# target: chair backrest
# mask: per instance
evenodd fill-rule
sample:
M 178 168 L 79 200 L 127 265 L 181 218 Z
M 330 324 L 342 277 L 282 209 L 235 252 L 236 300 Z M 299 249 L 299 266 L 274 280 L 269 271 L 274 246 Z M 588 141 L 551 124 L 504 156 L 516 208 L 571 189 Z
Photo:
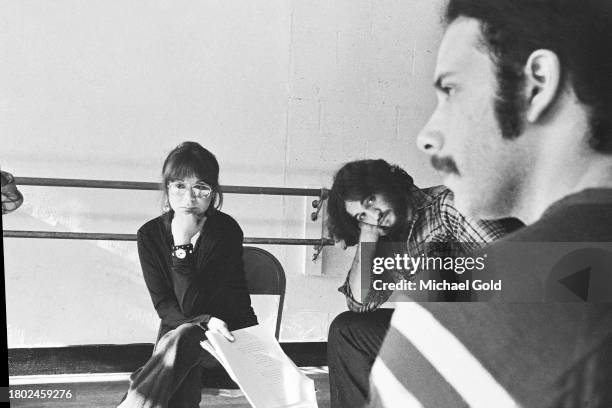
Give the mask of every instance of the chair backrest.
M 279 302 L 276 322 L 275 337 L 279 338 L 280 329 L 286 285 L 285 273 L 279 261 L 270 253 L 260 248 L 244 246 L 243 259 L 247 285 L 250 294 L 263 295 L 279 295 Z

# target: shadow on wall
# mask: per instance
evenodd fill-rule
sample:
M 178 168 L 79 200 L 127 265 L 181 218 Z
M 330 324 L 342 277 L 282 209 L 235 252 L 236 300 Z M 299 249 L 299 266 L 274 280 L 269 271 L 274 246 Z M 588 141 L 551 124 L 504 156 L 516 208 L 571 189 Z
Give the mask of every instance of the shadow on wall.
M 137 248 L 134 242 L 113 243 L 115 247 L 102 247 L 106 242 L 92 241 L 40 239 L 29 240 L 13 238 L 4 238 L 8 347 L 59 346 L 85 344 L 116 343 L 135 342 L 153 342 L 157 331 L 158 320 L 145 287 L 135 253 Z M 44 229 L 46 225 L 40 223 L 39 228 Z

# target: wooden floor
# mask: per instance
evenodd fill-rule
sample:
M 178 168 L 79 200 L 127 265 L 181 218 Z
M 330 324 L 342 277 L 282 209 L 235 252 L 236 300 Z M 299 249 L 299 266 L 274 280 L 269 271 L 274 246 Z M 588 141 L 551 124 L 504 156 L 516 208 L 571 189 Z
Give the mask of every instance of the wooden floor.
M 23 400 L 11 399 L 10 407 L 53 408 L 72 408 L 76 407 L 91 408 L 107 408 L 116 407 L 127 389 L 128 385 L 127 381 L 107 381 L 105 382 L 82 382 L 62 384 L 33 384 L 18 386 L 13 385 L 10 389 L 60 389 L 64 388 L 72 390 L 74 398 L 70 400 Z M 239 390 L 225 390 L 203 389 L 200 407 L 217 408 L 233 407 L 238 408 L 249 408 L 250 406 L 246 399 Z M 319 408 L 330 408 L 328 374 L 319 370 L 319 372 L 307 372 L 307 375 L 315 381 L 315 386 Z

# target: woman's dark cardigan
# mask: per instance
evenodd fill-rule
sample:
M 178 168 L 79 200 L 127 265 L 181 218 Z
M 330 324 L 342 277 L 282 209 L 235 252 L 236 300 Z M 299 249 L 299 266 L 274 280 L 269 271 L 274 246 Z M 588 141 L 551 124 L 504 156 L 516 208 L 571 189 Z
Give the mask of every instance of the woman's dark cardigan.
M 181 260 L 171 255 L 173 240 L 171 230 L 171 221 L 174 213 L 171 211 L 144 224 L 138 231 L 137 236 L 138 251 L 145 281 L 155 308 L 162 321 L 158 337 L 186 322 L 200 322 L 207 323 L 211 316 L 226 321 L 230 331 L 258 324 L 252 308 L 244 274 L 242 254 L 243 233 L 237 222 L 231 216 L 219 211 L 213 211 L 208 217 L 197 240 L 194 253 Z

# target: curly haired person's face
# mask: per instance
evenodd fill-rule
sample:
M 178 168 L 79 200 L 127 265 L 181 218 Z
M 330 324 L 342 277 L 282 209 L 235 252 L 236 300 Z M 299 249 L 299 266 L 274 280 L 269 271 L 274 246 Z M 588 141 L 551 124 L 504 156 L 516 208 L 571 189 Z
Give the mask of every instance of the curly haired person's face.
M 396 211 L 388 200 L 381 194 L 373 194 L 360 201 L 356 200 L 345 200 L 345 208 L 348 214 L 358 222 L 378 226 L 382 228 L 383 230 L 393 228 L 397 223 L 397 218 Z

